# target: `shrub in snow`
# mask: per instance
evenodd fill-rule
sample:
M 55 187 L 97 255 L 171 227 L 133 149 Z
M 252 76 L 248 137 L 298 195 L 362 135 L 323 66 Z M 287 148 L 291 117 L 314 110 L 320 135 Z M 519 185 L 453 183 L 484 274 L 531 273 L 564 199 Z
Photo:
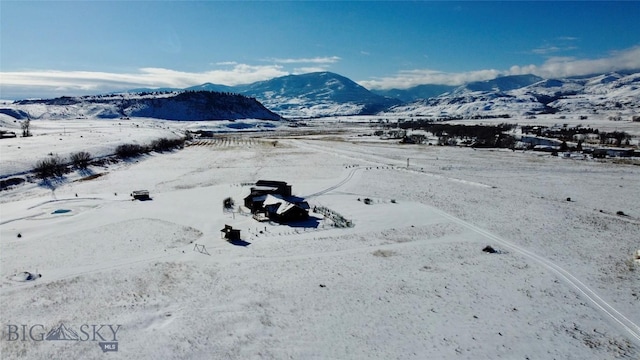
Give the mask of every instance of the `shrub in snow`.
M 147 148 L 141 145 L 137 144 L 121 144 L 116 149 L 116 155 L 121 158 L 128 158 L 140 156 L 142 154 L 147 152 L 148 150 Z
M 491 253 L 497 253 L 499 252 L 492 247 L 488 245 L 489 246 L 487 246 L 481 250 L 484 252 Z
M 66 167 L 62 158 L 57 155 L 53 155 L 53 156 L 46 159 L 38 161 L 34 169 L 36 176 L 43 179 L 56 176 L 62 176 L 66 171 Z
M 152 142 L 151 147 L 154 151 L 161 152 L 171 150 L 176 148 L 180 148 L 184 145 L 185 139 L 172 139 L 162 138 L 156 140 Z
M 71 155 L 70 159 L 74 167 L 79 169 L 83 169 L 87 168 L 91 159 L 91 157 L 90 153 L 84 151 L 80 151 L 82 152 L 75 153 Z

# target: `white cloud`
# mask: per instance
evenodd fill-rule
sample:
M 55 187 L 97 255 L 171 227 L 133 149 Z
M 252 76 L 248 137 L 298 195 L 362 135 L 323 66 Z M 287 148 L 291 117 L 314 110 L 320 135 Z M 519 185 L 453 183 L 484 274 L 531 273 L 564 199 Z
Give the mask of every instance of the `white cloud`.
M 331 64 L 340 60 L 339 56 L 327 57 L 292 59 L 275 59 L 273 64 L 261 65 L 240 64 L 235 62 L 224 62 L 217 64 L 226 68 L 200 72 L 186 72 L 162 68 L 141 68 L 137 72 L 125 73 L 117 73 L 82 71 L 65 71 L 47 70 L 12 72 L 0 72 L 0 98 L 50 97 L 80 95 L 118 91 L 140 87 L 156 88 L 161 87 L 170 87 L 183 88 L 208 82 L 230 86 L 266 80 L 292 73 L 298 74 L 311 72 L 326 71 Z M 543 64 L 515 65 L 505 70 L 488 69 L 456 73 L 424 69 L 403 70 L 394 75 L 361 81 L 358 83 L 369 89 L 407 88 L 423 84 L 435 84 L 460 85 L 468 82 L 487 80 L 506 75 L 534 74 L 546 78 L 554 78 L 584 75 L 630 69 L 640 69 L 640 45 L 629 49 L 614 52 L 605 57 L 594 59 L 579 59 L 568 57 L 550 57 Z M 308 64 L 311 66 L 300 66 L 290 71 L 279 64 Z
M 336 63 L 342 59 L 337 56 L 330 56 L 328 57 L 301 58 L 275 58 L 265 59 L 264 61 L 272 62 L 280 64 L 294 64 L 298 63 L 321 64 L 329 64 Z
M 640 69 L 640 45 L 632 48 L 621 51 L 614 52 L 606 57 L 595 59 L 579 59 L 568 57 L 552 57 L 540 65 L 512 66 L 506 74 L 514 75 L 525 74 L 534 74 L 546 78 L 550 78 L 576 76 L 610 72 L 619 70 Z
M 561 50 L 562 49 L 556 46 L 545 46 L 547 47 L 542 47 L 531 50 L 532 53 L 537 54 L 543 55 L 546 54 L 557 52 Z
M 321 67 L 302 67 L 296 68 L 293 70 L 293 74 L 303 74 L 317 72 L 323 72 L 328 71 L 326 67 L 319 66 Z
M 407 70 L 401 71 L 394 76 L 380 78 L 372 80 L 360 81 L 358 83 L 368 89 L 388 89 L 395 88 L 402 89 L 424 84 L 460 85 L 468 82 L 492 79 L 500 75 L 500 71 L 491 69 L 459 73 L 449 73 L 426 69 L 418 69 L 414 70 Z
M 204 72 L 185 72 L 161 68 L 142 68 L 136 73 L 118 73 L 75 71 L 64 71 L 46 70 L 15 72 L 0 72 L 1 86 L 2 98 L 31 97 L 53 97 L 67 95 L 81 95 L 92 93 L 119 91 L 137 87 L 148 87 L 152 88 L 165 87 L 183 88 L 208 82 L 232 86 L 265 80 L 290 74 L 279 65 L 259 65 L 235 64 L 227 63 L 233 67 L 225 70 L 218 69 Z
M 553 54 L 554 53 L 571 51 L 579 48 L 573 44 L 580 39 L 576 37 L 570 36 L 561 36 L 557 37 L 550 42 L 545 41 L 545 44 L 531 50 L 531 53 L 541 55 Z
M 298 74 L 311 72 L 326 71 L 330 65 L 341 60 L 338 56 L 308 58 L 280 58 L 264 60 L 273 64 L 255 65 L 244 64 L 233 61 L 224 61 L 213 64 L 220 69 L 201 72 L 186 72 L 162 68 L 140 68 L 137 72 L 127 73 L 113 73 L 101 72 L 44 70 L 15 72 L 0 72 L 1 81 L 0 85 L 0 94 L 4 98 L 45 97 L 54 97 L 66 95 L 82 95 L 118 91 L 141 87 L 156 88 L 166 87 L 181 88 L 192 86 L 208 82 L 231 86 L 266 80 L 292 73 Z M 311 65 L 297 67 L 291 71 L 283 67 L 292 64 Z
M 541 47 L 531 50 L 532 53 L 540 55 L 545 55 L 560 52 L 576 50 L 578 48 L 575 46 L 567 46 L 563 47 L 555 46 L 547 46 L 545 47 Z
M 542 65 L 515 65 L 507 70 L 497 70 L 493 69 L 481 70 L 458 73 L 449 73 L 426 69 L 403 70 L 392 76 L 357 82 L 368 89 L 388 89 L 395 88 L 404 89 L 423 84 L 461 85 L 467 82 L 489 80 L 500 76 L 513 75 L 533 74 L 546 78 L 556 78 L 603 73 L 621 70 L 640 69 L 640 45 L 626 50 L 614 52 L 606 57 L 595 59 L 578 59 L 570 57 L 550 57 Z
M 239 64 L 235 61 L 224 61 L 222 62 L 218 62 L 214 64 L 217 65 L 222 66 L 227 65 L 235 65 Z

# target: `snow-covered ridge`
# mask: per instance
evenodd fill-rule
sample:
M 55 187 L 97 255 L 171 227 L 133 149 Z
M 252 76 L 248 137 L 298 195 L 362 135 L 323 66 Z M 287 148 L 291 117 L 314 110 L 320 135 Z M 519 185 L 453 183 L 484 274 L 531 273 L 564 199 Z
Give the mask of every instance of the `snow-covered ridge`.
M 62 97 L 53 99 L 37 100 L 21 100 L 0 107 L 0 113 L 19 119 L 70 119 L 93 118 L 111 119 L 126 117 L 143 117 L 170 120 L 188 121 L 250 119 L 279 120 L 280 116 L 270 111 L 254 99 L 242 95 L 236 94 L 206 91 L 174 91 L 170 92 L 152 92 L 112 94 L 76 97 Z

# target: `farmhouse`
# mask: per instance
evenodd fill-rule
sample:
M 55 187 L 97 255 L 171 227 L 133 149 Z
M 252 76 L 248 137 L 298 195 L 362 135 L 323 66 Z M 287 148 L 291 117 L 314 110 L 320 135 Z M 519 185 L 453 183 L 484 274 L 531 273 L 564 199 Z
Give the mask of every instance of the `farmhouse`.
M 292 196 L 292 187 L 285 182 L 279 181 L 263 180 L 259 180 L 251 190 L 250 194 L 244 200 L 244 205 L 251 210 L 252 214 L 262 215 L 266 218 L 280 222 L 296 221 L 308 219 L 309 204 L 303 198 Z

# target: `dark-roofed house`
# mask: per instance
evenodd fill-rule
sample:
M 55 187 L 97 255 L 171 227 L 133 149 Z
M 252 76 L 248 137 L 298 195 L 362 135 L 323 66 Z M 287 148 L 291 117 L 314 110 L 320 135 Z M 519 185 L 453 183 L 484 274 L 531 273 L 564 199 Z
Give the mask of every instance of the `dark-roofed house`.
M 285 182 L 280 181 L 260 180 L 251 189 L 251 193 L 244 200 L 244 205 L 251 210 L 252 213 L 264 213 L 269 219 L 280 222 L 284 222 L 304 220 L 308 218 L 309 205 L 303 198 L 292 196 L 292 187 Z
M 284 198 L 278 195 L 272 195 L 268 194 L 263 203 L 263 207 L 266 211 L 267 216 L 271 219 L 282 222 L 293 221 L 306 220 L 308 217 L 309 206 L 307 202 L 300 198 L 290 197 Z

